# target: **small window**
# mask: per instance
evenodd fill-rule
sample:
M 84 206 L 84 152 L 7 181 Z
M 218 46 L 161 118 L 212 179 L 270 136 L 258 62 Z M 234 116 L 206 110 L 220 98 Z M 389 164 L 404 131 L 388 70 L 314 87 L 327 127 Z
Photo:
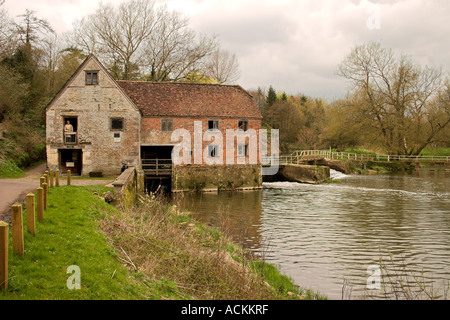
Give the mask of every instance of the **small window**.
M 77 129 L 78 122 L 76 117 L 64 117 L 64 138 L 65 144 L 76 144 L 77 142 Z
M 238 121 L 238 129 L 240 130 L 247 131 L 248 129 L 248 121 L 246 120 L 242 120 Z
M 111 118 L 111 130 L 123 130 L 124 126 L 124 119 L 122 118 Z
M 209 157 L 213 158 L 218 156 L 218 146 L 216 145 L 209 145 L 208 147 L 208 151 Z
M 242 157 L 244 156 L 248 156 L 248 146 L 247 144 L 243 144 L 238 146 L 238 156 Z
M 172 132 L 173 130 L 173 120 L 171 119 L 165 119 L 161 120 L 161 131 L 164 132 Z
M 114 133 L 114 142 L 120 142 L 121 140 L 121 134 L 119 133 Z
M 208 123 L 208 130 L 218 130 L 219 128 L 219 121 L 217 120 L 209 120 Z
M 86 85 L 97 85 L 98 83 L 98 71 L 86 71 L 86 76 L 85 81 Z

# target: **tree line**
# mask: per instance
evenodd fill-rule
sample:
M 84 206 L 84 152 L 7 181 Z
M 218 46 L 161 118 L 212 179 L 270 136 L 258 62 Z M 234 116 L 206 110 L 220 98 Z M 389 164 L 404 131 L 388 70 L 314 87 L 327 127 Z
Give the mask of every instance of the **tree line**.
M 448 75 L 443 69 L 420 65 L 409 56 L 404 54 L 396 54 L 392 49 L 384 48 L 377 41 L 355 46 L 352 50 L 338 66 L 336 73 L 350 82 L 352 89 L 347 93 L 345 98 L 329 102 L 323 99 L 307 97 L 303 95 L 289 96 L 284 93 L 277 93 L 271 86 L 266 93 L 260 89 L 252 93 L 263 115 L 264 126 L 280 129 L 280 144 L 283 154 L 298 149 L 332 149 L 343 150 L 347 148 L 363 146 L 376 152 L 397 155 L 419 155 L 425 147 L 450 147 L 450 84 Z
M 2 6 L 5 0 L 0 0 L 0 145 L 6 134 L 22 136 L 25 144 L 37 144 L 19 129 L 30 127 L 40 134 L 39 144 L 44 145 L 45 107 L 89 54 L 96 54 L 114 78 L 119 80 L 178 81 L 213 83 L 235 83 L 240 77 L 239 62 L 234 54 L 220 48 L 218 37 L 196 33 L 189 25 L 189 20 L 181 12 L 173 11 L 150 0 L 129 0 L 118 5 L 100 4 L 96 11 L 76 22 L 72 31 L 64 34 L 57 34 L 48 22 L 29 9 L 17 17 L 10 17 Z M 365 146 L 378 152 L 394 154 L 418 154 L 427 146 L 450 146 L 450 111 L 449 104 L 450 88 L 448 76 L 444 70 L 420 65 L 406 55 L 399 55 L 375 42 L 355 46 L 337 68 L 337 74 L 347 80 L 353 87 L 342 100 L 330 101 L 301 94 L 289 95 L 270 87 L 267 91 L 260 88 L 251 92 L 263 116 L 263 126 L 280 130 L 280 144 L 283 154 L 298 149 L 332 148 L 342 150 L 348 147 Z
M 101 3 L 95 12 L 82 18 L 74 24 L 73 31 L 63 34 L 57 34 L 46 19 L 39 18 L 35 12 L 28 10 L 16 17 L 10 17 L 2 5 L 5 0 L 0 0 L 0 94 L 2 98 L 0 102 L 0 121 L 13 118 L 32 123 L 44 124 L 44 107 L 59 90 L 84 59 L 90 54 L 96 55 L 116 80 L 178 81 L 216 83 L 232 83 L 238 80 L 240 75 L 239 64 L 235 54 L 221 49 L 218 37 L 200 34 L 190 28 L 188 19 L 181 12 L 168 10 L 167 6 L 157 5 L 155 1 L 141 0 L 131 0 L 115 5 Z

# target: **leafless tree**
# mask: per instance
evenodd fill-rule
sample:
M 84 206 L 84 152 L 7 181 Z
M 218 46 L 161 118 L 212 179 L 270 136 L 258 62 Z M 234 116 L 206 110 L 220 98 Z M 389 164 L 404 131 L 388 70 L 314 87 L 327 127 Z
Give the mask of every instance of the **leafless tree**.
M 32 42 L 38 46 L 40 37 L 36 34 L 46 35 L 55 33 L 53 29 L 50 25 L 47 20 L 38 18 L 35 11 L 27 9 L 25 14 L 17 16 L 20 18 L 21 22 L 15 22 L 14 24 L 17 30 L 17 33 L 21 40 L 25 44 L 31 44 Z
M 154 2 L 147 0 L 132 0 L 122 3 L 117 7 L 105 4 L 101 4 L 98 10 L 93 14 L 84 18 L 75 24 L 74 38 L 78 47 L 82 48 L 87 53 L 97 54 L 102 60 L 106 61 L 110 71 L 115 78 L 126 80 L 141 78 L 144 73 L 146 80 L 163 81 L 169 80 L 176 81 L 181 80 L 188 74 L 202 69 L 205 57 L 211 54 L 217 47 L 215 38 L 199 35 L 189 28 L 187 19 L 178 12 L 172 12 L 165 6 L 157 6 Z
M 14 51 L 15 48 L 18 41 L 15 31 L 13 27 L 13 22 L 10 18 L 6 9 L 1 8 L 4 3 L 4 0 L 0 0 L 0 58 L 6 56 L 11 55 Z
M 205 35 L 199 35 L 188 27 L 188 19 L 179 12 L 175 11 L 171 12 L 164 7 L 159 11 L 160 17 L 159 22 L 153 33 L 146 42 L 145 56 L 147 79 L 154 81 L 178 81 L 183 80 L 190 74 L 199 72 L 202 73 L 204 60 L 217 48 L 217 42 L 215 37 L 209 37 Z
M 206 64 L 206 75 L 216 80 L 221 84 L 226 83 L 233 83 L 237 81 L 240 77 L 239 63 L 235 54 L 231 54 L 231 53 L 225 50 L 216 50 L 209 58 Z
M 133 0 L 122 3 L 116 8 L 110 4 L 101 4 L 95 13 L 86 17 L 75 25 L 75 38 L 79 46 L 89 53 L 93 53 L 107 59 L 109 66 L 114 72 L 116 77 L 121 79 L 128 80 L 133 78 L 133 73 L 143 61 L 143 45 L 153 32 L 157 23 L 159 18 L 153 2 L 145 0 Z
M 376 129 L 384 144 L 387 152 L 398 154 L 418 154 L 425 147 L 434 141 L 450 122 L 450 115 L 445 112 L 445 104 L 437 103 L 437 100 L 445 88 L 441 69 L 420 66 L 405 55 L 396 56 L 392 50 L 383 48 L 379 43 L 373 42 L 355 47 L 338 67 L 338 74 L 352 82 L 354 89 L 354 97 L 358 97 L 357 101 L 363 120 L 370 120 L 371 125 Z

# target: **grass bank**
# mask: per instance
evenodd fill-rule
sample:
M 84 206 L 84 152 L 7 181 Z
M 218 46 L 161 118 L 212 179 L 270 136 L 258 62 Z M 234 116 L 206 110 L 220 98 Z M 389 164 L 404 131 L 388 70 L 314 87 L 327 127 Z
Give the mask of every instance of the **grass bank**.
M 23 123 L 21 123 L 9 120 L 6 120 L 0 123 L 0 177 L 9 178 L 20 177 L 20 171 L 31 166 L 35 163 L 44 159 L 45 159 L 45 127 L 32 127 Z
M 16 162 L 12 160 L 5 160 L 7 161 L 0 160 L 0 178 L 20 178 L 25 176 L 24 171 L 20 168 L 18 166 Z
M 0 299 L 80 299 L 84 300 L 101 299 L 247 299 L 308 299 L 325 298 L 316 293 L 298 288 L 289 277 L 281 274 L 275 266 L 259 261 L 248 259 L 243 250 L 230 242 L 225 235 L 194 220 L 186 213 L 160 201 L 144 198 L 133 210 L 121 211 L 103 201 L 100 196 L 111 189 L 101 186 L 80 187 L 65 186 L 49 189 L 49 203 L 44 222 L 37 224 L 37 235 L 25 234 L 25 254 L 21 256 L 12 255 L 12 239 L 10 238 L 9 282 L 8 291 L 0 293 Z M 80 268 L 81 290 L 71 290 L 67 289 L 68 268 L 74 265 Z

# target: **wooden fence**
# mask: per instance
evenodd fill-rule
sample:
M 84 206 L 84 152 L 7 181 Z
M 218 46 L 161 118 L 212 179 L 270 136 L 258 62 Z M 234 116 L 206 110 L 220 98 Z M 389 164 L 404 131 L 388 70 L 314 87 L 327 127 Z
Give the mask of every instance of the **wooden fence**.
M 47 198 L 49 188 L 59 187 L 60 183 L 60 173 L 58 169 L 55 174 L 52 170 L 46 171 L 40 179 L 40 185 L 36 191 L 36 195 L 30 192 L 26 197 L 27 225 L 27 232 L 36 235 L 36 225 L 35 223 L 36 213 L 38 222 L 44 222 L 44 213 L 47 208 L 48 203 Z M 13 254 L 19 255 L 23 255 L 25 251 L 23 217 L 23 209 L 22 204 L 16 203 L 11 207 L 12 229 L 12 240 Z M 0 290 L 7 290 L 8 286 L 8 265 L 9 243 L 9 224 L 0 220 Z M 67 176 L 67 185 L 70 185 L 71 173 L 69 169 Z
M 163 175 L 171 175 L 172 171 L 172 160 L 170 159 L 142 159 L 141 162 L 142 168 L 146 176 L 147 175 L 154 175 L 158 176 Z
M 280 155 L 277 160 L 268 157 L 263 159 L 263 163 L 269 163 L 282 165 L 289 164 L 298 164 L 305 160 L 321 159 L 336 160 L 356 160 L 363 161 L 386 162 L 439 162 L 450 163 L 450 156 L 444 156 L 400 155 L 385 155 L 363 154 L 340 152 L 334 152 L 326 150 L 298 150 L 289 155 Z

